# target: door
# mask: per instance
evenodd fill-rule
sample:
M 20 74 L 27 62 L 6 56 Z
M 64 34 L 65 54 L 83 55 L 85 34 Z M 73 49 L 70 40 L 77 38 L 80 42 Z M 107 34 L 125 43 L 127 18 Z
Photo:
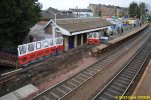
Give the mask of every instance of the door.
M 81 34 L 78 34 L 77 37 L 77 46 L 81 45 Z
M 74 36 L 70 36 L 69 39 L 69 49 L 75 48 L 74 47 Z
M 87 33 L 84 33 L 83 36 L 83 44 L 85 44 L 87 40 Z

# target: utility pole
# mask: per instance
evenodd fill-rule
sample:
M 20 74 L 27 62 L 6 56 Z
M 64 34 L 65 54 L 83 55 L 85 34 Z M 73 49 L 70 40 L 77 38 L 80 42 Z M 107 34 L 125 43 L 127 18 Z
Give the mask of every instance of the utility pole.
M 77 17 L 78 18 L 79 17 L 78 8 L 76 5 Z
M 55 24 L 56 25 L 57 25 L 56 20 L 57 13 L 58 14 L 63 12 L 60 12 L 56 13 L 46 10 L 46 12 L 53 14 L 55 18 L 55 22 L 54 20 Z M 53 38 L 57 38 L 56 33 L 56 31 L 54 27 L 53 27 L 52 31 L 53 35 Z

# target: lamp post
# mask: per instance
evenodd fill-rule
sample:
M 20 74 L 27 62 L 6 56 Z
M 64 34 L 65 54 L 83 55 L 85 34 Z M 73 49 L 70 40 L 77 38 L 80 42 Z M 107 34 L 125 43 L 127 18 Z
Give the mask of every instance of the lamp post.
M 53 14 L 55 17 L 55 25 L 56 23 L 56 17 L 59 13 L 63 13 L 61 12 L 56 13 L 46 10 L 46 12 Z
M 56 13 L 46 10 L 46 12 L 53 14 L 55 18 L 55 24 L 57 25 L 56 21 L 56 17 L 59 13 L 63 13 L 61 12 Z M 53 38 L 56 38 L 56 32 L 54 27 L 53 30 Z
M 57 14 L 61 13 L 62 15 L 62 12 L 55 13 L 47 10 L 45 11 L 52 14 L 55 16 L 55 25 L 57 25 L 56 20 L 56 18 Z M 55 27 L 52 27 L 53 29 L 52 28 L 53 32 L 53 38 L 57 38 L 56 34 L 56 30 Z M 58 49 L 56 47 L 56 55 L 58 55 Z

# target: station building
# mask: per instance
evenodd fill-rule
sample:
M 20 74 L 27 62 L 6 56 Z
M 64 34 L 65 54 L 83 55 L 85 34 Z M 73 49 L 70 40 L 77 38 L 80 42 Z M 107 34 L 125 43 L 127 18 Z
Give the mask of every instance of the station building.
M 54 38 L 55 37 L 63 37 L 64 39 L 64 49 L 66 50 L 71 49 L 76 47 L 87 43 L 87 39 L 88 35 L 92 35 L 93 33 L 95 36 L 95 33 L 101 33 L 105 30 L 110 26 L 112 26 L 112 24 L 101 18 L 97 17 L 98 18 L 74 18 L 62 19 L 50 20 L 46 25 L 44 28 L 45 33 L 50 34 L 52 34 Z

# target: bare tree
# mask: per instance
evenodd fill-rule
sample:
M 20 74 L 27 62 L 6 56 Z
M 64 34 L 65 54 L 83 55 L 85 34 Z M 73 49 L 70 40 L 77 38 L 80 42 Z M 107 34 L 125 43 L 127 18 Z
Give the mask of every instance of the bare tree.
M 139 5 L 139 9 L 140 9 L 141 16 L 144 15 L 146 15 L 148 9 L 147 8 L 147 4 L 143 2 L 142 1 Z

